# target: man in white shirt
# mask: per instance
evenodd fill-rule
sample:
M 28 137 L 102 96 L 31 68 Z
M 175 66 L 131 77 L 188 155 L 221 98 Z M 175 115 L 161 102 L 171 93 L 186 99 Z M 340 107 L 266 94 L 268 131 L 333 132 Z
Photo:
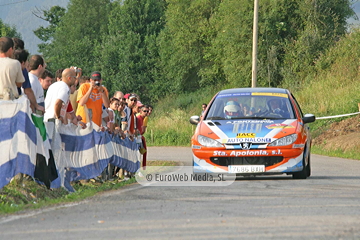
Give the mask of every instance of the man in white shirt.
M 65 124 L 67 124 L 67 120 L 66 113 L 70 111 L 68 109 L 70 94 L 70 86 L 74 84 L 76 79 L 76 72 L 72 69 L 68 68 L 63 70 L 62 76 L 62 80 L 54 83 L 50 85 L 47 92 L 47 96 L 45 100 L 45 108 L 44 121 L 49 121 L 47 120 L 52 119 L 57 118 Z
M 29 73 L 28 73 L 31 85 L 31 87 L 34 93 L 37 102 L 40 106 L 44 106 L 44 91 L 40 83 L 39 78 L 43 73 L 45 71 L 46 65 L 46 64 L 42 56 L 38 55 L 32 55 L 29 62 Z
M 21 65 L 19 61 L 11 58 L 13 54 L 14 48 L 14 44 L 12 39 L 7 37 L 1 37 L 0 40 L 0 99 L 8 100 L 19 97 L 19 94 L 17 88 L 22 86 L 22 84 L 25 80 L 22 72 Z

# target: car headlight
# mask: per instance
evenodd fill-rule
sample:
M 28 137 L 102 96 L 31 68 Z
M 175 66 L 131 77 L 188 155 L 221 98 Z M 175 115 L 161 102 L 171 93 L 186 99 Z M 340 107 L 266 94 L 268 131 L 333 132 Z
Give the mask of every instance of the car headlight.
M 295 142 L 297 138 L 297 134 L 292 134 L 290 135 L 289 135 L 285 137 L 278 139 L 268 145 L 269 146 L 282 146 L 289 145 Z
M 202 146 L 209 147 L 223 147 L 223 145 L 217 141 L 213 139 L 200 135 L 198 137 L 198 141 Z

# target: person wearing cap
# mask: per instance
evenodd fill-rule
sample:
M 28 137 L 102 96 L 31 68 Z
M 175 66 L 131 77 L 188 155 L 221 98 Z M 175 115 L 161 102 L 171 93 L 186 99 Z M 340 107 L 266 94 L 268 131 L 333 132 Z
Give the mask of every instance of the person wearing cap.
M 226 120 L 227 119 L 231 119 L 239 117 L 243 115 L 242 112 L 240 105 L 237 102 L 233 101 L 229 101 L 224 108 L 224 112 Z
M 102 123 L 102 119 L 103 105 L 107 108 L 111 105 L 109 104 L 108 91 L 105 87 L 101 85 L 102 81 L 101 72 L 96 71 L 91 74 L 90 79 L 90 83 L 86 83 L 81 85 L 78 91 L 77 99 L 78 105 L 77 109 L 76 114 L 81 116 L 84 122 L 88 122 L 92 121 L 101 128 Z M 91 115 L 91 119 L 87 119 L 87 115 L 89 116 Z M 86 107 L 90 111 L 87 113 Z
M 127 106 L 124 110 L 127 116 L 128 124 L 127 123 L 127 128 L 125 132 L 129 134 L 130 138 L 132 139 L 137 129 L 136 122 L 136 118 L 134 108 L 138 106 L 137 105 L 138 98 L 136 94 L 125 94 L 125 95 Z
M 137 116 L 141 113 L 140 109 L 142 108 L 144 104 L 142 104 L 142 102 L 138 100 L 136 104 L 133 109 L 133 110 L 135 114 L 135 116 Z
M 137 126 L 139 130 L 141 137 L 142 142 L 141 146 L 140 153 L 143 154 L 143 158 L 142 165 L 144 170 L 145 170 L 147 157 L 147 153 L 146 140 L 144 136 L 145 130 L 145 129 L 143 126 L 144 119 L 147 117 L 149 111 L 149 107 L 148 105 L 144 105 L 140 102 L 138 105 L 139 112 L 136 117 L 137 117 Z

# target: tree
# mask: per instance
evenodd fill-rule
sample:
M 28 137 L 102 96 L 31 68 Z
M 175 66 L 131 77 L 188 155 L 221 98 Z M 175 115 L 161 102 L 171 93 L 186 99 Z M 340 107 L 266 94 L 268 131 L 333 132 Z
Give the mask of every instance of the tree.
M 38 29 L 34 30 L 34 34 L 41 40 L 45 43 L 38 44 L 39 50 L 40 52 L 44 52 L 46 47 L 53 38 L 56 31 L 61 21 L 61 18 L 65 15 L 66 11 L 66 9 L 59 6 L 54 6 L 47 10 L 43 10 L 37 9 L 37 11 L 32 13 L 37 17 L 46 21 L 50 24 L 46 27 L 40 26 Z
M 158 57 L 158 50 L 156 44 L 156 39 L 158 34 L 164 25 L 163 18 L 165 7 L 165 1 L 159 0 L 129 0 L 125 1 L 118 1 L 113 3 L 113 7 L 109 17 L 109 34 L 103 37 L 104 44 L 97 51 L 99 55 L 99 66 L 104 72 L 104 76 L 108 79 L 107 86 L 113 91 L 120 90 L 124 92 L 137 92 L 142 98 L 142 100 L 147 101 L 151 99 L 152 87 L 154 80 L 155 64 Z
M 171 0 L 166 11 L 166 25 L 159 37 L 160 62 L 158 64 L 161 71 L 162 77 L 157 84 L 160 88 L 163 84 L 163 92 L 175 92 L 192 91 L 199 88 L 202 84 L 206 84 L 209 82 L 201 82 L 202 76 L 201 69 L 210 64 L 209 60 L 204 58 L 205 50 L 210 46 L 213 36 L 212 28 L 209 23 L 211 17 L 219 5 L 221 1 L 217 0 Z
M 51 69 L 55 71 L 60 68 L 64 68 L 72 66 L 77 66 L 83 69 L 86 74 L 99 69 L 94 69 L 95 63 L 95 50 L 97 46 L 102 44 L 102 37 L 108 33 L 107 27 L 108 23 L 108 14 L 110 10 L 110 0 L 70 0 L 66 13 L 61 17 L 61 21 L 56 28 L 52 41 L 41 50 Z
M 20 33 L 18 33 L 15 27 L 12 27 L 7 24 L 3 23 L 3 22 L 0 18 L 0 36 L 6 36 L 12 38 L 14 37 L 21 38 L 21 37 Z
M 287 81 L 287 85 L 301 84 L 305 78 L 304 72 L 306 74 L 314 67 L 315 63 L 319 56 L 336 43 L 340 38 L 346 34 L 347 28 L 346 20 L 355 14 L 351 7 L 351 2 L 347 0 L 331 0 L 333 1 L 320 0 L 312 1 L 309 0 L 305 1 L 299 1 L 299 10 L 302 14 L 301 15 L 302 28 L 298 29 L 298 36 L 291 41 L 287 42 L 284 48 L 286 54 L 284 57 L 284 65 L 283 76 Z

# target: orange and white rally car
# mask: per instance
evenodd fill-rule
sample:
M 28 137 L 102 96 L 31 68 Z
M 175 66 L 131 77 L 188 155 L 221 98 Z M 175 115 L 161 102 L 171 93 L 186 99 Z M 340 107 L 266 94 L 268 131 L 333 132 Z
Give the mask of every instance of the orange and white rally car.
M 217 93 L 209 103 L 201 118 L 197 116 L 192 116 L 189 121 L 197 126 L 191 141 L 192 145 L 194 172 L 227 173 L 241 175 L 280 174 L 292 174 L 293 178 L 300 179 L 305 179 L 311 175 L 310 159 L 311 137 L 307 123 L 315 122 L 315 116 L 311 114 L 303 115 L 299 105 L 294 97 L 287 89 L 273 88 L 238 88 L 223 90 Z

